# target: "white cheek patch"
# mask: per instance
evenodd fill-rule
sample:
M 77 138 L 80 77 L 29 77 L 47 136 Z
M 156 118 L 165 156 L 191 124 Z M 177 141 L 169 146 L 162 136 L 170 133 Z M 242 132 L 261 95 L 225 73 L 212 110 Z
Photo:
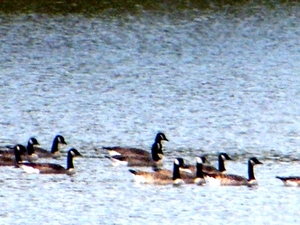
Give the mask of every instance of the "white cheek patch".
M 225 162 L 227 159 L 225 155 L 222 155 L 222 158 Z
M 196 157 L 196 162 L 200 164 L 204 163 L 203 162 L 203 161 L 200 157 Z

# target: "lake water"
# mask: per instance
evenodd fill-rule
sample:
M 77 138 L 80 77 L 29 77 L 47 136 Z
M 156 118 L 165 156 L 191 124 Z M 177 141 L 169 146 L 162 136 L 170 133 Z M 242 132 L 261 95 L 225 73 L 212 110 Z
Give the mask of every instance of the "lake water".
M 42 147 L 49 148 L 54 136 L 59 133 L 64 136 L 69 145 L 62 148 L 64 153 L 71 147 L 76 147 L 84 157 L 74 160 L 77 173 L 74 177 L 65 176 L 26 174 L 20 170 L 8 167 L 0 167 L 1 201 L 0 224 L 207 224 L 299 224 L 300 189 L 284 187 L 280 180 L 275 179 L 275 175 L 299 175 L 300 109 L 300 15 L 299 7 L 279 6 L 273 10 L 262 8 L 247 9 L 241 8 L 238 13 L 190 11 L 179 14 L 166 14 L 143 12 L 137 15 L 114 17 L 96 16 L 89 18 L 79 15 L 56 16 L 32 14 L 28 15 L 0 15 L 1 78 L 0 83 L 0 145 L 21 143 L 25 145 L 30 136 L 36 136 Z M 180 156 L 193 164 L 195 155 L 208 154 L 210 161 L 215 165 L 218 152 L 227 152 L 234 160 L 226 164 L 228 172 L 247 176 L 247 159 L 254 155 L 265 164 L 255 167 L 256 176 L 259 184 L 258 188 L 234 187 L 218 187 L 186 185 L 176 188 L 169 186 L 137 185 L 132 182 L 132 177 L 127 168 L 111 167 L 100 146 L 122 145 L 150 149 L 157 131 L 163 131 L 170 141 L 164 144 L 167 168 L 171 168 L 174 157 Z M 61 158 L 55 162 L 65 165 L 65 159 Z

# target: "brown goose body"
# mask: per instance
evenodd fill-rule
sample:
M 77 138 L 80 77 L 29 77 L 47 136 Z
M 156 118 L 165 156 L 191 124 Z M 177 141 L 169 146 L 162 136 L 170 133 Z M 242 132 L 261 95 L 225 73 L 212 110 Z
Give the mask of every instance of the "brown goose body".
M 137 148 L 133 148 L 127 147 L 129 148 L 124 147 L 116 146 L 114 147 L 103 147 L 103 149 L 108 150 L 109 155 L 112 156 L 117 155 L 128 156 L 145 157 L 151 157 L 151 153 L 145 150 Z
M 0 156 L 0 166 L 14 166 L 15 164 L 15 160 L 13 156 L 9 155 L 10 156 Z
M 172 177 L 172 171 L 167 170 L 165 171 L 161 170 L 152 172 L 144 171 L 137 171 L 130 169 L 129 171 L 136 176 L 141 176 L 143 181 L 139 181 L 142 183 L 155 184 L 165 185 L 174 183 L 173 182 Z M 135 180 L 139 182 L 138 179 L 135 179 Z
M 291 176 L 285 177 L 277 176 L 275 177 L 279 179 L 285 184 L 283 185 L 290 186 L 300 186 L 300 177 L 298 176 Z
M 230 174 L 224 174 L 220 173 L 214 174 L 206 174 L 205 180 L 212 184 L 224 186 L 253 186 L 258 184 L 254 175 L 254 165 L 261 164 L 262 164 L 257 158 L 253 157 L 248 160 L 248 180 L 246 177 L 238 175 Z
M 158 133 L 156 136 L 154 144 L 152 146 L 151 151 L 151 155 L 149 152 L 139 149 L 134 148 L 130 148 L 110 147 L 105 147 L 109 152 L 110 156 L 106 156 L 106 158 L 110 159 L 112 165 L 116 166 L 121 165 L 125 165 L 131 167 L 149 167 L 158 168 L 162 166 L 163 162 L 163 158 L 164 154 L 163 154 L 161 141 L 166 140 L 168 140 L 167 139 L 163 133 Z
M 180 167 L 184 165 L 183 159 L 181 158 L 177 158 L 174 160 L 173 167 L 173 171 L 162 169 L 157 170 L 153 172 L 135 170 L 129 169 L 129 173 L 130 171 L 134 176 L 134 178 L 135 182 L 142 183 L 151 184 L 162 185 L 166 185 L 170 184 L 179 185 L 183 183 L 184 183 L 181 178 L 179 168 Z
M 2 150 L 0 154 L 0 166 L 14 166 L 18 163 L 22 162 L 21 157 L 21 155 L 25 155 L 27 150 L 26 149 L 24 145 L 18 144 L 19 145 L 15 145 L 13 148 L 9 148 L 9 150 Z
M 72 175 L 76 172 L 74 168 L 73 162 L 73 158 L 77 156 L 81 156 L 81 155 L 76 149 L 72 148 L 68 151 L 67 156 L 67 167 L 65 168 L 62 166 L 58 164 L 50 163 L 24 163 L 23 162 L 16 164 L 21 168 L 27 173 L 31 173 L 48 174 L 65 174 Z
M 26 171 L 27 171 L 27 169 L 24 167 L 29 167 L 33 168 L 28 170 L 29 171 L 28 173 L 32 173 L 49 174 L 54 174 L 52 173 L 59 174 L 67 174 L 68 172 L 68 170 L 62 166 L 57 164 L 51 163 L 21 163 L 18 165 Z M 33 172 L 30 172 L 31 170 Z
M 218 180 L 219 181 L 219 185 L 224 186 L 234 186 L 249 185 L 249 182 L 247 178 L 242 176 L 230 174 L 222 175 L 224 174 L 214 174 L 210 176 L 208 176 Z M 208 179 L 210 178 L 206 178 Z
M 13 149 L 8 149 L 2 148 L 0 151 L 0 166 L 13 166 L 14 164 L 15 158 Z M 26 151 L 26 148 L 25 149 Z
M 216 168 L 213 166 L 205 164 L 201 165 L 203 166 L 203 172 L 206 174 L 210 174 L 223 173 L 221 172 Z M 191 171 L 189 172 L 186 173 L 191 173 L 195 175 L 197 170 L 196 167 L 197 166 L 192 165 L 188 165 L 187 169 L 186 167 L 187 171 Z
M 5 166 L 6 166 L 14 165 L 16 152 L 15 148 L 17 145 L 13 147 L 11 146 L 6 146 L 1 148 L 0 151 L 0 165 Z M 39 145 L 38 141 L 34 138 L 33 137 L 29 139 L 27 143 L 27 148 L 23 147 L 25 146 L 19 144 L 19 148 L 22 148 L 22 154 L 24 154 L 27 160 L 30 161 L 36 161 L 38 158 L 34 151 L 34 146 Z M 24 148 L 25 148 L 25 152 L 23 152 Z
M 141 157 L 151 157 L 151 153 L 148 151 L 142 149 L 136 148 L 126 147 L 117 146 L 113 147 L 101 147 L 106 150 L 107 150 L 110 156 L 120 155 L 124 156 Z M 169 141 L 163 133 L 160 132 L 156 134 L 156 135 L 154 143 L 152 146 L 152 148 L 156 148 L 162 150 L 159 153 L 163 154 L 162 149 L 162 141 Z

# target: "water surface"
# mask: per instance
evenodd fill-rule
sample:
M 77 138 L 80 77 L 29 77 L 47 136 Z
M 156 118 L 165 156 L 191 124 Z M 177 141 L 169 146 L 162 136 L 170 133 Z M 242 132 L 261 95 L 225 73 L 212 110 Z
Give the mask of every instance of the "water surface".
M 69 144 L 63 151 L 75 146 L 85 157 L 74 161 L 78 172 L 74 177 L 29 175 L 15 168 L 2 167 L 0 180 L 2 188 L 0 197 L 2 204 L 0 224 L 143 224 L 180 224 L 248 224 L 250 220 L 257 224 L 299 224 L 297 188 L 285 188 L 275 175 L 297 175 L 299 154 L 299 113 L 300 25 L 299 7 L 282 7 L 275 10 L 258 9 L 252 14 L 228 14 L 224 12 L 187 12 L 179 17 L 169 14 L 142 13 L 138 16 L 125 16 L 120 18 L 86 17 L 74 14 L 65 16 L 52 16 L 41 14 L 0 16 L 1 75 L 0 86 L 1 105 L 0 110 L 0 139 L 2 145 L 19 143 L 26 144 L 29 137 L 35 136 L 44 148 L 50 148 L 53 137 L 58 133 L 63 134 Z M 170 141 L 165 143 L 166 167 L 171 169 L 173 157 L 181 156 L 193 164 L 195 155 L 207 154 L 214 165 L 218 153 L 225 150 L 235 161 L 227 163 L 228 172 L 246 175 L 246 162 L 249 156 L 257 156 L 264 164 L 256 168 L 256 174 L 259 184 L 257 188 L 251 189 L 244 187 L 199 187 L 188 185 L 178 188 L 167 186 L 135 185 L 127 168 L 113 168 L 105 158 L 100 146 L 122 145 L 149 149 L 158 130 L 164 132 Z M 55 161 L 65 166 L 65 158 Z

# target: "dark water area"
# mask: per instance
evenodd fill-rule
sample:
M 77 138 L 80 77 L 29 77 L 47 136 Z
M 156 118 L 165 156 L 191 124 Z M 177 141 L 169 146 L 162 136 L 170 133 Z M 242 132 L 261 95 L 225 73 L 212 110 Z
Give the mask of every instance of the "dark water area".
M 133 0 L 129 1 L 117 0 L 90 0 L 86 1 L 76 0 L 63 0 L 59 1 L 51 0 L 25 0 L 21 1 L 13 0 L 2 0 L 0 3 L 0 11 L 6 13 L 36 13 L 57 14 L 80 13 L 78 14 L 92 15 L 106 13 L 116 16 L 124 13 L 137 14 L 142 10 L 154 12 L 170 12 L 175 13 L 179 11 L 190 10 L 222 10 L 227 9 L 235 11 L 242 7 L 245 8 L 257 8 L 266 7 L 270 9 L 276 8 L 277 5 L 293 5 L 297 4 L 297 1 L 268 0 L 262 1 L 255 1 L 244 0 L 240 1 L 232 0 L 213 0 L 209 1 L 203 0 L 198 1 L 194 0 L 183 1 L 179 0 L 169 1 L 171 0 L 161 1 L 153 1 Z
M 256 224 L 298 224 L 299 188 L 286 188 L 275 175 L 299 175 L 300 98 L 300 6 L 279 4 L 273 7 L 259 7 L 252 5 L 246 7 L 224 8 L 220 10 L 186 10 L 174 13 L 139 10 L 138 14 L 102 15 L 25 13 L 0 15 L 0 101 L 0 145 L 25 144 L 30 136 L 35 136 L 43 148 L 50 148 L 53 137 L 60 132 L 69 144 L 62 149 L 63 154 L 71 147 L 76 147 L 84 157 L 74 161 L 77 172 L 75 176 L 28 174 L 14 167 L 0 167 L 1 201 L 0 224 L 180 224 L 247 224 L 251 221 Z M 158 130 L 164 132 L 169 140 L 164 146 L 166 168 L 172 168 L 173 159 L 179 156 L 193 164 L 195 155 L 206 154 L 215 166 L 218 152 L 226 152 L 234 159 L 226 164 L 228 173 L 247 175 L 247 158 L 255 155 L 263 164 L 254 169 L 258 184 L 258 188 L 238 187 L 225 187 L 184 185 L 178 188 L 171 186 L 137 185 L 133 182 L 127 167 L 113 167 L 106 158 L 101 146 L 122 145 L 149 149 Z M 65 165 L 65 157 L 55 160 L 45 160 Z

